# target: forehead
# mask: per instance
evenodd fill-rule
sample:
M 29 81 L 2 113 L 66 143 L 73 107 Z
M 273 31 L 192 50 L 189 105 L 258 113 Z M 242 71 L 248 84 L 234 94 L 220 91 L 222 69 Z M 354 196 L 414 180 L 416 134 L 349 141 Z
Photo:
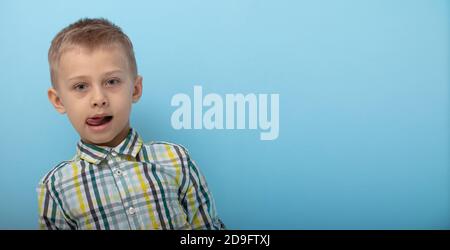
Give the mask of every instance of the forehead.
M 90 76 L 94 77 L 107 71 L 116 70 L 121 70 L 125 72 L 130 72 L 125 50 L 120 46 L 105 46 L 92 49 L 80 46 L 73 46 L 65 49 L 61 54 L 58 65 L 58 74 L 61 78 L 66 79 L 75 75 Z

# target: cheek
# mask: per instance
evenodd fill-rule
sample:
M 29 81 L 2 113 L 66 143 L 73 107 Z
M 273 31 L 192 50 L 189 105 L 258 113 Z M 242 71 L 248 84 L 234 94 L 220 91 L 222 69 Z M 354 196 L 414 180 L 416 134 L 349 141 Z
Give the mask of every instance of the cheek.
M 73 124 L 74 123 L 84 123 L 84 113 L 85 115 L 87 109 L 86 108 L 83 101 L 69 98 L 66 98 L 64 104 L 66 111 L 67 115 Z
M 110 103 L 112 104 L 114 109 L 117 113 L 118 115 L 123 116 L 128 116 L 130 112 L 131 108 L 132 100 L 131 96 L 127 96 L 123 95 L 123 96 L 116 98 L 115 97 L 116 100 Z
M 67 110 L 67 114 L 72 123 L 75 124 L 79 125 L 80 124 L 84 124 L 85 122 L 84 117 L 83 113 L 84 115 L 83 109 L 77 109 L 73 107 L 72 107 L 68 109 Z

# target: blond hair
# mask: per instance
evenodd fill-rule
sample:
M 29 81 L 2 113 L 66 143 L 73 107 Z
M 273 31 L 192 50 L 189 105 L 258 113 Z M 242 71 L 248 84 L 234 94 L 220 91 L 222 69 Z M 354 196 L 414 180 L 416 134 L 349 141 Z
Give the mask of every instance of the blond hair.
M 48 52 L 48 58 L 52 85 L 56 87 L 56 69 L 62 54 L 66 50 L 78 46 L 92 50 L 102 47 L 118 45 L 122 46 L 128 58 L 129 66 L 135 77 L 137 74 L 137 66 L 131 41 L 121 28 L 104 18 L 96 18 L 92 19 L 88 18 L 83 18 L 62 29 L 54 38 Z

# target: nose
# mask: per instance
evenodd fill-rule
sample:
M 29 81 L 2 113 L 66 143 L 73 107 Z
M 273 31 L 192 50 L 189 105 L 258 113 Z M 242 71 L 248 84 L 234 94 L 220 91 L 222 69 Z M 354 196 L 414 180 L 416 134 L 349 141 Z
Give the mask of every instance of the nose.
M 107 96 L 105 94 L 102 90 L 101 88 L 97 88 L 93 91 L 93 95 L 91 101 L 91 105 L 93 108 L 98 107 L 107 107 L 109 103 L 108 102 Z

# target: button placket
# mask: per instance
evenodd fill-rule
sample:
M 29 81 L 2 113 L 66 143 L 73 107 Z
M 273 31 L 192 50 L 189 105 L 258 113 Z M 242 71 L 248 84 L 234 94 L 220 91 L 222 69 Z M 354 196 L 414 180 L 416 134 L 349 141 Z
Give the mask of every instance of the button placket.
M 114 170 L 114 174 L 118 177 L 122 176 L 123 174 L 122 170 L 121 170 L 117 168 Z
M 128 214 L 131 215 L 135 215 L 136 211 L 136 209 L 132 206 L 131 205 L 128 209 Z
M 121 170 L 121 162 L 125 159 L 121 159 L 121 155 L 116 152 L 111 150 L 108 156 L 108 166 L 111 172 L 110 172 L 115 184 L 119 194 L 121 200 L 123 205 L 123 215 L 127 217 L 128 224 L 130 229 L 138 229 L 143 228 L 141 220 L 138 209 L 133 206 L 133 202 L 130 199 L 129 195 L 133 195 L 127 191 L 128 183 L 127 172 L 122 168 Z
M 114 167 L 113 170 L 113 174 L 117 177 L 125 176 L 127 174 L 122 170 L 120 169 L 115 158 L 118 157 L 118 153 L 116 151 L 112 150 L 110 152 L 110 158 L 112 163 L 114 163 L 111 165 L 116 165 L 115 169 Z

